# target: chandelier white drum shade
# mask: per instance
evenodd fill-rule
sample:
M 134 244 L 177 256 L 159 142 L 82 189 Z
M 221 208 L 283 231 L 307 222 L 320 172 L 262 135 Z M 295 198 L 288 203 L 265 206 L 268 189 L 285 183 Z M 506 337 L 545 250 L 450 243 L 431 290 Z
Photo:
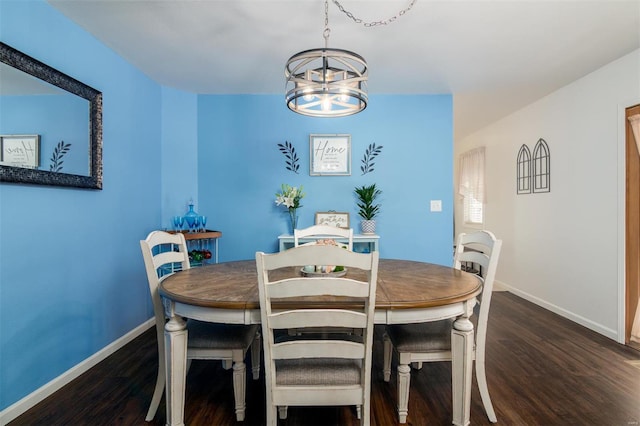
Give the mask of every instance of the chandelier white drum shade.
M 286 102 L 289 109 L 300 114 L 317 117 L 340 117 L 355 114 L 365 109 L 368 101 L 367 90 L 368 67 L 364 58 L 357 54 L 346 50 L 329 48 L 325 47 L 303 51 L 294 55 L 288 60 L 285 68 L 286 86 Z

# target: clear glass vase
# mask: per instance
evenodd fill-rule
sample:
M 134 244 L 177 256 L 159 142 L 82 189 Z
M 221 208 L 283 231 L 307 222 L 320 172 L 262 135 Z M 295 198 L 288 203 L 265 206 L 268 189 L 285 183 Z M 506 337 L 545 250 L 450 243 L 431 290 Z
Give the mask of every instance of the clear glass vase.
M 288 213 L 289 211 L 290 221 L 290 227 L 291 235 L 293 235 L 295 230 L 297 226 L 298 217 L 297 214 L 297 209 L 293 208 L 289 208 Z

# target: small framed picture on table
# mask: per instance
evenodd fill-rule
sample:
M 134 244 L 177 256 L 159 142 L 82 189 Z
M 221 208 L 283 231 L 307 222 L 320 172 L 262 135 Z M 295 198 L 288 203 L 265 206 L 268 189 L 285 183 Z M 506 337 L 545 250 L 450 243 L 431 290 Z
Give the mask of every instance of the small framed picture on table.
M 327 212 L 316 212 L 315 217 L 315 225 L 325 225 L 338 227 L 343 228 L 350 228 L 349 216 L 349 212 L 341 212 L 329 211 Z

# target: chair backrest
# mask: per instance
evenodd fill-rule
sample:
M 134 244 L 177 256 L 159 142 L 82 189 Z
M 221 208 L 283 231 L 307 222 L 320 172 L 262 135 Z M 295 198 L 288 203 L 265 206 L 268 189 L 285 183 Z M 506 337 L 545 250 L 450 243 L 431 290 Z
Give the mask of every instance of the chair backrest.
M 158 284 L 167 277 L 180 270 L 185 270 L 190 268 L 188 253 L 185 237 L 182 233 L 171 234 L 163 231 L 154 231 L 149 234 L 145 240 L 141 240 L 140 244 L 145 266 L 154 312 L 158 342 L 160 353 L 163 353 L 164 332 L 165 318 L 165 309 L 158 291 Z
M 454 268 L 458 269 L 462 269 L 462 264 L 466 262 L 471 262 L 479 267 L 479 273 L 483 280 L 483 288 L 480 298 L 480 311 L 478 317 L 478 323 L 476 333 L 476 344 L 484 346 L 490 303 L 493 289 L 493 285 L 499 257 L 502 245 L 502 241 L 496 238 L 494 234 L 488 231 L 478 231 L 476 232 L 459 234 L 457 240 L 454 261 Z
M 348 243 L 345 245 L 338 242 L 337 243 L 345 246 L 349 251 L 353 250 L 353 228 L 343 228 L 325 225 L 315 225 L 307 228 L 294 230 L 294 247 L 299 247 L 301 238 L 327 239 L 337 238 L 346 239 Z
M 363 396 L 370 395 L 373 328 L 379 252 L 367 254 L 355 253 L 335 246 L 315 245 L 304 245 L 274 254 L 256 253 L 264 347 L 265 369 L 267 388 L 270 394 L 276 384 L 276 360 L 307 358 L 337 358 L 361 360 L 361 388 Z M 291 328 L 340 327 L 363 330 L 361 341 L 354 341 L 353 335 L 345 335 L 343 340 L 338 334 L 326 339 L 307 339 L 303 337 L 284 342 L 276 342 L 275 334 Z M 348 268 L 366 270 L 367 282 L 347 277 L 302 277 L 299 272 L 300 266 L 315 263 L 343 265 Z M 318 304 L 312 308 L 296 307 L 295 300 L 305 296 L 315 298 L 329 296 L 332 301 L 346 297 L 354 303 L 343 304 L 339 302 L 322 307 Z M 280 304 L 287 299 L 295 299 L 284 309 Z M 275 276 L 276 268 L 281 275 Z

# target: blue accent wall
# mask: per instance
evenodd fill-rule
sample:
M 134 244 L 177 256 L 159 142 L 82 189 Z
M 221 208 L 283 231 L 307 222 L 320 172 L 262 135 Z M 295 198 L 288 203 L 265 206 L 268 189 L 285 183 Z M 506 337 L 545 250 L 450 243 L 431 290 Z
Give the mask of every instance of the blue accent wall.
M 383 192 L 378 223 L 382 257 L 414 259 L 444 264 L 451 264 L 452 240 L 452 96 L 414 96 L 372 95 L 368 109 L 356 116 L 333 119 L 317 119 L 297 115 L 286 109 L 282 95 L 193 95 L 158 85 L 43 1 L 0 1 L 0 40 L 103 92 L 104 144 L 104 187 L 103 191 L 0 183 L 0 411 L 69 370 L 153 316 L 139 243 L 152 230 L 170 226 L 170 216 L 184 213 L 187 201 L 193 196 L 197 212 L 209 216 L 208 227 L 222 230 L 220 261 L 253 258 L 257 250 L 276 251 L 278 235 L 288 231 L 285 209 L 275 205 L 275 194 L 282 183 L 304 186 L 306 194 L 300 210 L 300 226 L 312 225 L 315 211 L 349 211 L 354 229 L 358 227 L 353 187 L 376 182 Z M 352 136 L 352 176 L 309 177 L 309 137 L 311 133 L 324 134 L 346 133 Z M 384 147 L 373 172 L 363 176 L 359 170 L 365 149 L 371 142 Z M 288 171 L 277 143 L 292 142 L 300 158 L 300 174 Z M 443 200 L 443 213 L 429 213 L 430 199 Z
M 350 213 L 352 227 L 358 234 L 360 220 L 357 214 L 354 187 L 374 183 L 383 191 L 376 232 L 381 236 L 380 249 L 382 257 L 418 260 L 450 265 L 452 253 L 452 96 L 412 96 L 372 95 L 367 109 L 354 116 L 329 119 L 312 118 L 296 114 L 287 109 L 282 95 L 262 95 L 230 96 L 200 95 L 198 101 L 198 153 L 199 213 L 209 216 L 209 226 L 224 232 L 220 242 L 220 260 L 252 259 L 257 250 L 269 252 L 277 250 L 277 236 L 288 232 L 288 217 L 284 208 L 275 204 L 275 194 L 283 183 L 303 187 L 306 194 L 299 212 L 299 227 L 312 226 L 316 211 L 333 210 Z M 309 176 L 309 134 L 351 134 L 352 176 Z M 279 151 L 277 143 L 292 142 L 300 160 L 299 175 L 286 169 L 285 156 Z M 384 147 L 375 161 L 374 171 L 363 175 L 360 170 L 365 151 L 371 143 Z M 432 199 L 443 200 L 443 213 L 430 213 L 428 202 Z
M 161 228 L 173 229 L 172 216 L 181 216 L 186 213 L 189 200 L 197 201 L 198 191 L 197 160 L 197 95 L 180 91 L 175 89 L 163 87 L 162 118 L 162 214 Z
M 4 409 L 75 366 L 150 318 L 152 310 L 138 241 L 160 224 L 161 173 L 160 126 L 161 87 L 132 66 L 43 1 L 0 1 L 0 40 L 15 48 L 103 92 L 104 135 L 104 187 L 103 191 L 0 183 L 0 409 Z

